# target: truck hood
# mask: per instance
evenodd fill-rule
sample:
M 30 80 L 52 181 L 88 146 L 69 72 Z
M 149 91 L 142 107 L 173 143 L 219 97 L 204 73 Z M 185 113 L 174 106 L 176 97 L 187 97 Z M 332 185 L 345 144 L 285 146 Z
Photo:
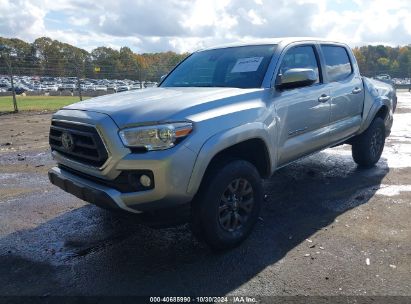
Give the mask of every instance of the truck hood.
M 219 108 L 235 112 L 237 103 L 242 104 L 241 109 L 250 108 L 254 108 L 250 103 L 257 101 L 261 106 L 261 99 L 264 89 L 215 88 L 163 88 L 159 87 L 121 93 L 112 94 L 99 97 L 80 102 L 64 107 L 66 109 L 98 112 L 109 115 L 116 123 L 121 128 L 129 125 L 142 124 L 149 122 L 176 121 L 187 119 L 194 121 L 204 119 L 205 115 L 200 114 L 208 113 L 207 117 L 214 115 L 219 115 Z

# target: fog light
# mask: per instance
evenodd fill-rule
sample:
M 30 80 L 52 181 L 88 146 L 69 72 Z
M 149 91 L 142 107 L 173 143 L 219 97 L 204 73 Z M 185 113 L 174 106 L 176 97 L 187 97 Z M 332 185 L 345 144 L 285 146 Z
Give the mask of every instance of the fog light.
M 140 179 L 139 179 L 142 186 L 146 187 L 150 187 L 152 182 L 151 183 L 151 178 L 149 176 L 142 174 L 144 175 L 141 175 Z

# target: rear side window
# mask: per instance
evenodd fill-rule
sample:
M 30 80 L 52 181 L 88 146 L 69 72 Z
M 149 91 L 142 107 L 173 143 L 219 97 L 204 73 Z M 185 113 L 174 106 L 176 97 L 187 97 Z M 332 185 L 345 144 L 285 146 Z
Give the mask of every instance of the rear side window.
M 333 82 L 342 80 L 348 77 L 353 71 L 351 63 L 347 52 L 344 47 L 323 45 L 321 48 L 325 58 L 326 71 L 329 81 Z
M 286 53 L 282 61 L 279 72 L 281 74 L 285 73 L 287 70 L 297 68 L 305 68 L 312 69 L 316 72 L 317 78 L 316 83 L 320 82 L 318 64 L 314 50 L 312 46 L 299 46 L 291 49 Z

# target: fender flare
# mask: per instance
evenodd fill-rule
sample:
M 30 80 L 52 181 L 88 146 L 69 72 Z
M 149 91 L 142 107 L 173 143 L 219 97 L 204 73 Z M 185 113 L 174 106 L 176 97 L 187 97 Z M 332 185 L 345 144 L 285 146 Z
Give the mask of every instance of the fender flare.
M 204 175 L 213 157 L 222 151 L 236 144 L 252 139 L 259 139 L 263 141 L 267 148 L 270 164 L 270 173 L 275 166 L 276 155 L 276 151 L 273 139 L 269 136 L 269 132 L 267 126 L 260 122 L 254 122 L 220 132 L 208 138 L 202 146 L 197 156 L 191 175 L 187 189 L 187 193 L 193 195 L 198 191 Z
M 390 129 L 392 125 L 392 115 L 393 117 L 392 111 L 391 102 L 389 98 L 385 96 L 381 96 L 377 98 L 376 98 L 372 104 L 368 111 L 368 113 L 364 113 L 363 117 L 363 121 L 361 127 L 358 132 L 360 134 L 366 130 L 369 126 L 377 114 L 381 109 L 381 108 L 386 107 L 388 111 L 387 116 L 384 122 L 386 126 L 387 129 Z

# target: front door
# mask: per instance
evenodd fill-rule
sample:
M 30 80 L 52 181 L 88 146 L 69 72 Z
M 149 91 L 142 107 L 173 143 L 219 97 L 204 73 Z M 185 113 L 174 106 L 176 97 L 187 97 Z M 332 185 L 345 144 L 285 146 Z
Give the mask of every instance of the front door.
M 279 73 L 283 73 L 287 70 L 293 68 L 307 68 L 312 69 L 317 72 L 317 81 L 313 85 L 309 86 L 278 91 L 274 94 L 274 104 L 279 122 L 278 145 L 278 165 L 281 166 L 310 153 L 314 152 L 328 145 L 329 138 L 327 139 L 330 114 L 330 93 L 328 88 L 323 82 L 318 61 L 318 55 L 313 45 L 304 45 L 302 46 L 295 46 L 287 51 L 282 60 Z

